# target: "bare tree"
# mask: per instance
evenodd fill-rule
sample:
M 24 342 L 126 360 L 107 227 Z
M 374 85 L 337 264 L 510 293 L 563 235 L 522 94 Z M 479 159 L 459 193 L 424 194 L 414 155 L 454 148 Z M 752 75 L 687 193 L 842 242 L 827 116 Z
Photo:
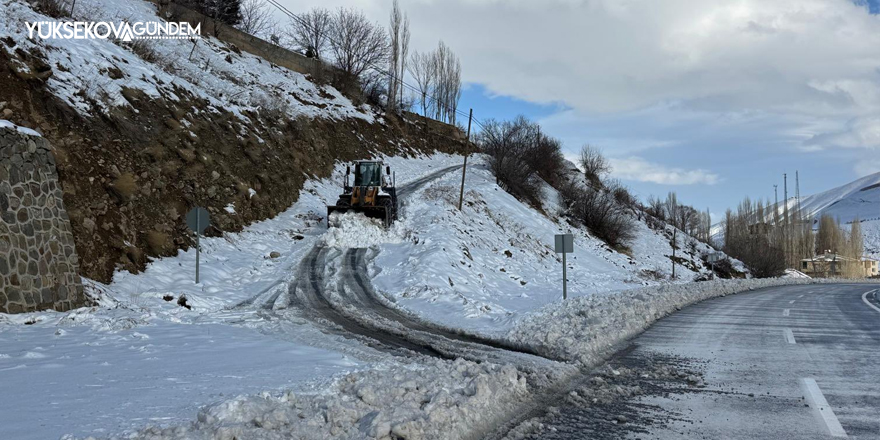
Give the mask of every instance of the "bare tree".
M 388 94 L 387 98 L 386 111 L 393 112 L 396 110 L 396 96 L 399 88 L 402 71 L 399 71 L 400 67 L 401 49 L 401 30 L 403 22 L 403 17 L 400 9 L 398 0 L 393 0 L 389 26 L 390 50 L 389 57 Z
M 667 220 L 671 222 L 674 227 L 679 227 L 679 210 L 680 206 L 677 199 L 677 194 L 674 192 L 669 192 L 665 204 L 665 208 Z
M 404 83 L 403 79 L 407 70 L 407 61 L 409 54 L 409 48 L 411 35 L 409 27 L 409 22 L 408 15 L 404 15 L 401 35 L 400 46 L 400 67 L 398 71 L 400 75 L 399 88 L 399 102 L 404 103 Z
M 430 107 L 430 103 L 429 99 L 431 92 L 435 85 L 436 75 L 436 69 L 434 65 L 434 57 L 430 54 L 416 52 L 412 55 L 409 65 L 409 71 L 416 83 L 419 90 L 419 100 L 421 104 L 423 115 L 427 117 Z
M 361 11 L 341 7 L 333 14 L 330 28 L 329 43 L 337 67 L 345 72 L 359 78 L 368 70 L 384 63 L 388 56 L 389 48 L 388 39 L 384 30 L 380 25 L 371 23 Z
M 600 150 L 590 145 L 584 145 L 581 150 L 579 161 L 582 168 L 588 181 L 595 185 L 601 185 L 601 179 L 611 171 L 611 167 L 606 158 L 602 155 Z
M 265 0 L 242 0 L 240 8 L 241 19 L 236 27 L 243 32 L 251 35 L 258 36 L 272 27 L 273 21 L 271 12 L 267 5 Z
M 440 41 L 437 48 L 432 54 L 432 62 L 436 75 L 436 81 L 433 90 L 434 112 L 435 119 L 454 124 L 457 107 L 461 94 L 461 65 L 459 60 L 449 47 Z
M 293 42 L 294 46 L 315 58 L 322 59 L 324 51 L 328 45 L 332 22 L 332 18 L 331 14 L 327 9 L 321 8 L 314 8 L 305 13 L 297 15 L 296 18 L 291 20 L 288 36 Z

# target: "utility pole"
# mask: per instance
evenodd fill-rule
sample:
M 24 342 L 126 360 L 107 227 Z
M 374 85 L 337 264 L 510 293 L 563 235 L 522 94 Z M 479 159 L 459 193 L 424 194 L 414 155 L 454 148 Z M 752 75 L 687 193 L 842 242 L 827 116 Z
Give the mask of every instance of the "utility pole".
M 675 272 L 675 264 L 677 241 L 677 228 L 673 229 L 672 252 L 672 277 L 673 281 L 676 277 Z
M 787 173 L 784 173 L 784 215 L 783 238 L 783 242 L 784 252 L 786 260 L 787 260 L 789 252 L 789 241 L 790 237 L 789 224 L 788 196 L 787 189 Z
M 799 224 L 802 219 L 801 216 L 802 215 L 801 210 L 800 200 L 799 185 L 799 171 L 796 171 L 796 215 L 795 217 L 798 221 Z
M 774 196 L 775 200 L 774 209 L 774 214 L 773 219 L 774 223 L 774 227 L 778 227 L 779 220 L 778 203 L 778 186 L 779 185 L 775 184 L 773 185 L 774 189 Z
M 803 220 L 801 211 L 799 187 L 799 171 L 796 169 L 796 193 L 795 191 L 796 203 L 795 224 L 797 225 L 798 243 L 798 248 L 793 250 L 792 266 L 797 266 L 802 250 L 801 247 L 804 241 L 802 228 L 805 223 Z
M 466 152 L 462 173 L 462 177 L 460 193 L 460 198 L 458 206 L 459 211 L 462 211 L 463 197 L 467 165 L 467 160 L 470 152 Z M 471 107 L 469 114 L 468 126 L 467 133 L 467 147 L 470 148 L 470 137 L 472 118 L 473 114 L 473 110 Z

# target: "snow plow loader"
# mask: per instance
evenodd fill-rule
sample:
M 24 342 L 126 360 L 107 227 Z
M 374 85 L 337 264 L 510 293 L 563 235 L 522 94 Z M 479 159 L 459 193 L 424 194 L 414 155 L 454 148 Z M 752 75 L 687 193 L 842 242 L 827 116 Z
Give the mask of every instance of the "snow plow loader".
M 351 167 L 347 165 L 342 192 L 334 206 L 328 206 L 328 228 L 331 224 L 331 215 L 335 213 L 343 214 L 347 212 L 356 212 L 363 213 L 366 217 L 380 219 L 387 229 L 397 218 L 398 203 L 394 179 L 389 166 L 385 166 L 379 161 L 357 161 L 354 166 L 354 176 L 353 185 L 349 186 L 349 179 L 352 173 Z

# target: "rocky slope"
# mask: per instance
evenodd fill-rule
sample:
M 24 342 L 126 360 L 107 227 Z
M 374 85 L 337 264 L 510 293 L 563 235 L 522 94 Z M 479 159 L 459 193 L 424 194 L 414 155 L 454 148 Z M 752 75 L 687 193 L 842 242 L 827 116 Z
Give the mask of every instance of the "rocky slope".
M 30 40 L 23 22 L 51 20 L 21 0 L 0 3 L 0 65 L 0 116 L 17 124 L 36 129 L 49 140 L 54 151 L 84 276 L 107 282 L 116 268 L 139 271 L 150 257 L 173 254 L 193 243 L 183 220 L 188 209 L 200 204 L 212 213 L 211 235 L 237 230 L 254 221 L 271 217 L 293 204 L 306 178 L 328 176 L 334 163 L 367 157 L 373 154 L 411 154 L 436 151 L 452 153 L 465 151 L 460 129 L 410 115 L 386 117 L 364 104 L 358 105 L 329 85 L 317 84 L 308 76 L 282 68 L 212 38 L 204 38 L 195 46 L 186 40 L 158 40 L 129 44 L 103 40 Z M 117 2 L 84 0 L 76 7 L 86 20 L 156 20 L 155 5 L 142 1 Z

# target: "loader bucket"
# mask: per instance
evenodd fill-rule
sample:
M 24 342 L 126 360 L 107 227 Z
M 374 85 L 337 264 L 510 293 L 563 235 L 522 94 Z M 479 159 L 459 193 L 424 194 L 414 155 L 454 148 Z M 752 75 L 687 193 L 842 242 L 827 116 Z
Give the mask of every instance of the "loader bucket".
M 392 224 L 391 213 L 385 206 L 328 206 L 328 213 L 327 218 L 329 227 L 331 226 L 330 221 L 331 214 L 336 213 L 343 214 L 347 212 L 359 212 L 369 218 L 374 218 L 382 220 L 384 227 L 388 228 Z

